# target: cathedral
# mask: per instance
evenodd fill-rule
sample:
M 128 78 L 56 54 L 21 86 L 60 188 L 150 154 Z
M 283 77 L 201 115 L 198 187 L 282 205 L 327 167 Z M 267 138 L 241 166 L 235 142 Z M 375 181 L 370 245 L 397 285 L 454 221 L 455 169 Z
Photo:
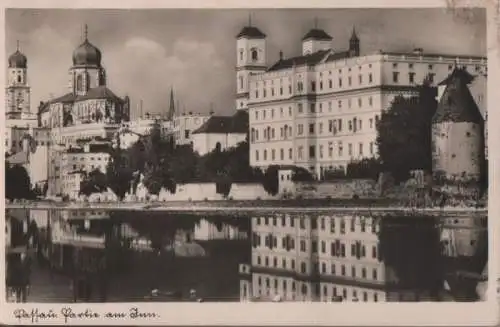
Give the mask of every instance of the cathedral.
M 85 26 L 84 41 L 74 50 L 72 58 L 72 65 L 69 70 L 69 92 L 61 96 L 41 104 L 38 112 L 40 125 L 52 128 L 54 140 L 60 144 L 69 145 L 82 138 L 95 137 L 108 138 L 115 132 L 105 128 L 129 120 L 130 114 L 129 101 L 128 97 L 121 98 L 114 94 L 107 86 L 106 72 L 102 64 L 102 52 L 88 40 L 87 31 L 87 26 Z

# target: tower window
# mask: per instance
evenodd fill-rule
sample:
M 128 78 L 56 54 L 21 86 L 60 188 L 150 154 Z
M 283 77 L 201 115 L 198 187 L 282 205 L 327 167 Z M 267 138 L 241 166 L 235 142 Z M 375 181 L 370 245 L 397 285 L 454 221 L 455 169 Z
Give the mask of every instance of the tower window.
M 78 75 L 77 77 L 76 84 L 76 88 L 78 91 L 82 91 L 83 89 L 83 79 L 82 75 Z
M 20 75 L 18 75 L 17 78 L 17 82 L 20 83 L 21 83 L 22 79 Z
M 253 61 L 257 61 L 258 59 L 258 53 L 257 49 L 252 49 L 251 52 L 251 56 Z

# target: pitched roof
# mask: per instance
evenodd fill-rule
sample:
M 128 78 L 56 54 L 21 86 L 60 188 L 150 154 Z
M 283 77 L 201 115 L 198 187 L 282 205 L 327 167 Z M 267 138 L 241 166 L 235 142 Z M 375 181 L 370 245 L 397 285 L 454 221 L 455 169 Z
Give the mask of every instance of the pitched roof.
M 333 38 L 323 30 L 319 29 L 311 29 L 303 38 L 302 40 L 304 41 L 308 39 L 322 40 L 326 40 L 330 41 L 334 39 Z
M 23 165 L 28 163 L 29 161 L 29 157 L 28 152 L 24 151 L 20 151 L 12 155 L 7 158 L 6 159 L 8 163 L 13 164 Z
M 470 122 L 480 124 L 484 122 L 483 118 L 475 101 L 467 85 L 470 81 L 468 73 L 461 71 L 462 69 L 456 68 L 445 80 L 447 85 L 438 104 L 437 110 L 432 120 L 433 123 L 448 122 Z
M 212 116 L 201 126 L 192 133 L 195 134 L 230 134 L 228 133 L 244 134 L 248 132 L 248 114 L 245 112 L 240 110 L 232 116 Z
M 290 68 L 294 66 L 309 65 L 315 65 L 319 63 L 324 57 L 325 59 L 326 54 L 330 52 L 330 50 L 320 50 L 310 54 L 284 59 L 278 61 L 267 70 L 270 71 L 275 71 Z
M 456 68 L 452 71 L 452 73 L 447 76 L 444 80 L 437 84 L 440 85 L 447 85 L 451 83 L 453 79 L 459 79 L 463 81 L 466 85 L 470 84 L 474 79 L 474 75 L 473 77 L 467 70 L 464 69 Z
M 117 96 L 109 89 L 105 86 L 98 86 L 100 87 L 93 88 L 88 90 L 86 94 L 82 96 L 78 96 L 75 101 L 80 101 L 90 99 L 109 99 L 118 102 L 123 103 L 123 99 L 122 99 Z
M 267 36 L 257 28 L 252 26 L 245 26 L 236 37 L 239 38 L 243 37 L 256 38 L 264 38 Z
M 95 88 L 89 89 L 86 95 L 81 96 L 77 96 L 72 92 L 66 94 L 57 98 L 49 100 L 49 101 L 44 103 L 39 109 L 39 114 L 45 112 L 49 110 L 49 105 L 56 103 L 71 103 L 84 100 L 91 99 L 108 99 L 112 100 L 116 102 L 124 103 L 124 100 L 117 96 L 109 89 L 105 86 L 100 86 Z

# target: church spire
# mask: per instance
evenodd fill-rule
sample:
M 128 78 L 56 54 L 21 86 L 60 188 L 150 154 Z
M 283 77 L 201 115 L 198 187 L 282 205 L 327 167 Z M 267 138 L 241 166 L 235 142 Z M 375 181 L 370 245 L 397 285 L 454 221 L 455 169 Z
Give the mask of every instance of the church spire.
M 175 113 L 175 105 L 174 98 L 173 87 L 171 87 L 170 94 L 170 99 L 169 110 L 167 116 L 167 120 L 169 121 L 173 120 Z

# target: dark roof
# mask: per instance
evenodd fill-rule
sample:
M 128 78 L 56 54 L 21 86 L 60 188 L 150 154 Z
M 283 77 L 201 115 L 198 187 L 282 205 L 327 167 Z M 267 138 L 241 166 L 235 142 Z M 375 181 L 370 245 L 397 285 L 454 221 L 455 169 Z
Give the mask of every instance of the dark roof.
M 89 89 L 86 95 L 76 97 L 76 101 L 78 101 L 90 99 L 110 99 L 117 102 L 123 103 L 123 99 L 122 99 L 117 96 L 109 89 L 105 86 L 100 86 L 95 88 Z
M 323 30 L 319 29 L 311 29 L 303 38 L 302 40 L 304 41 L 308 39 L 323 40 L 329 40 L 329 41 L 333 40 L 333 38 Z
M 8 59 L 9 68 L 27 68 L 27 59 L 25 55 L 23 54 L 18 50 L 16 52 L 11 55 Z
M 474 80 L 474 76 L 473 76 L 466 70 L 465 69 L 455 68 L 452 72 L 452 73 L 448 75 L 445 79 L 438 84 L 439 85 L 447 85 L 451 83 L 453 79 L 457 78 L 461 80 L 467 84 L 469 84 Z
M 456 68 L 445 81 L 447 86 L 438 104 L 437 110 L 432 120 L 433 123 L 448 122 L 469 122 L 481 124 L 484 120 L 475 101 L 474 100 L 467 85 L 470 82 L 468 73 L 460 72 L 461 69 Z
M 338 60 L 348 58 L 350 57 L 350 55 L 349 51 L 343 51 L 341 52 L 336 52 L 332 53 L 327 57 L 326 62 L 329 62 Z
M 232 116 L 212 116 L 199 128 L 192 133 L 195 134 L 226 134 L 233 133 L 244 134 L 248 132 L 248 114 L 244 111 L 239 110 Z
M 71 92 L 57 98 L 49 100 L 49 101 L 44 103 L 39 109 L 39 114 L 45 112 L 49 109 L 49 105 L 55 103 L 71 103 L 84 100 L 91 99 L 109 99 L 123 104 L 124 100 L 115 95 L 112 91 L 105 86 L 100 86 L 95 88 L 89 89 L 86 95 L 81 96 L 77 96 Z
M 236 37 L 237 38 L 247 37 L 250 38 L 264 38 L 267 36 L 257 28 L 252 26 L 245 26 Z
M 310 54 L 284 59 L 278 61 L 267 70 L 269 71 L 273 71 L 290 68 L 294 66 L 309 65 L 315 65 L 320 62 L 324 57 L 325 59 L 326 54 L 330 52 L 330 50 L 320 50 Z

